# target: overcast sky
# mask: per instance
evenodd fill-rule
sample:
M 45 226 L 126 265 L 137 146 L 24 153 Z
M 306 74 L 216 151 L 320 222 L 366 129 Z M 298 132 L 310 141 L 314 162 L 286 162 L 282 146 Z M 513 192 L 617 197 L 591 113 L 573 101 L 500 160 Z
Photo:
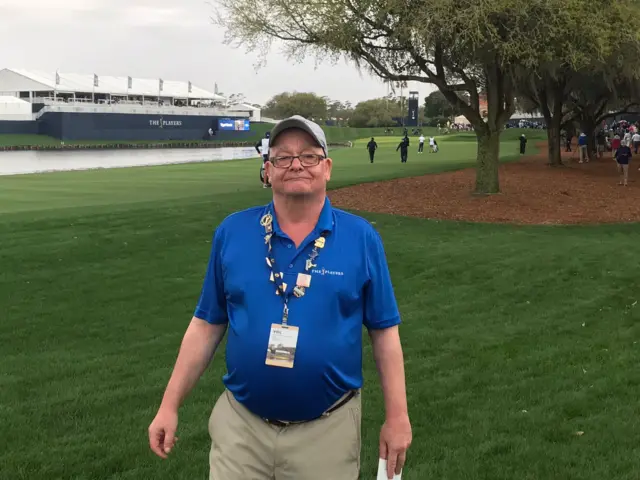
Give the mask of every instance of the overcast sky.
M 274 48 L 267 57 L 267 66 L 256 71 L 257 53 L 245 53 L 244 49 L 234 49 L 223 44 L 223 31 L 211 24 L 212 7 L 204 0 L 0 0 L 0 68 L 19 68 L 78 73 L 158 78 L 169 80 L 190 80 L 196 85 L 213 92 L 215 82 L 223 94 L 244 93 L 248 101 L 263 104 L 272 96 L 283 91 L 309 91 L 335 99 L 355 103 L 359 101 L 386 95 L 387 87 L 382 81 L 345 63 L 334 66 L 326 64 L 315 70 L 313 58 L 303 64 L 290 63 Z M 433 89 L 427 85 L 410 85 L 411 89 L 418 89 L 422 98 Z

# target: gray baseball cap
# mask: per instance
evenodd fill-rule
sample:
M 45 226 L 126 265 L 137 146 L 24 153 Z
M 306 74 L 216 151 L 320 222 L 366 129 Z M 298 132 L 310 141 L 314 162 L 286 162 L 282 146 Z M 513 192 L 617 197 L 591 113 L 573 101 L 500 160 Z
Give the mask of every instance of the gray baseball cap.
M 279 122 L 274 126 L 270 134 L 269 145 L 270 149 L 279 134 L 288 129 L 294 128 L 298 128 L 306 132 L 312 136 L 323 150 L 325 156 L 328 156 L 328 148 L 325 135 L 321 127 L 317 124 L 299 115 L 295 115 Z

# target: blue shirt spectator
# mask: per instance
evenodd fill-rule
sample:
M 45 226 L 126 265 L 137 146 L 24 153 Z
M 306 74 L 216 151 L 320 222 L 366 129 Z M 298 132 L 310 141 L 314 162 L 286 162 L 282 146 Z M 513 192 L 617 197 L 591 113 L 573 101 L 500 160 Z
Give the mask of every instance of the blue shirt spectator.
M 587 146 L 587 138 L 586 134 L 582 133 L 581 133 L 578 139 L 578 145 L 581 146 Z

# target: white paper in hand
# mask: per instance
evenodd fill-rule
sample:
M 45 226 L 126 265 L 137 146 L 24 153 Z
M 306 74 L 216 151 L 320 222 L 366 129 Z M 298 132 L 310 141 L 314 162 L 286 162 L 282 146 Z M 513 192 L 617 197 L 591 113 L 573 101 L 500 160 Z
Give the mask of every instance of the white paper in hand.
M 378 468 L 377 479 L 375 480 L 388 480 L 387 473 L 386 474 L 387 468 L 387 460 L 383 459 L 379 459 L 379 464 Z M 401 480 L 402 470 L 400 474 L 398 474 L 394 475 L 393 480 Z

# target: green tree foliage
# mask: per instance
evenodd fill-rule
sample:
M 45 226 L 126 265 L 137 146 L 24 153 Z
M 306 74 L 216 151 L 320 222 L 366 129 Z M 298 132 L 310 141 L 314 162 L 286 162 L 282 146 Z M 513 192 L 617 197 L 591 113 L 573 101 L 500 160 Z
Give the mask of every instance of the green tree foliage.
M 328 112 L 327 103 L 325 99 L 313 93 L 284 92 L 273 97 L 264 105 L 263 112 L 265 116 L 277 119 L 285 118 L 292 115 L 300 115 L 306 118 L 318 121 L 323 121 L 327 118 Z
M 454 107 L 439 90 L 431 93 L 424 99 L 424 109 L 425 117 L 429 118 L 444 117 L 452 117 L 459 114 L 459 110 Z
M 498 163 L 500 134 L 514 110 L 515 86 L 515 67 L 534 68 L 542 62 L 554 59 L 577 69 L 593 60 L 602 60 L 608 52 L 606 42 L 598 42 L 602 30 L 598 24 L 601 9 L 609 7 L 605 0 L 469 0 L 461 4 L 459 0 L 423 0 L 419 2 L 403 0 L 218 0 L 219 9 L 216 23 L 226 29 L 226 42 L 266 53 L 274 41 L 280 41 L 291 58 L 303 59 L 312 54 L 318 58 L 338 60 L 343 57 L 385 79 L 396 81 L 415 81 L 434 84 L 449 102 L 473 124 L 478 140 L 476 187 L 478 193 L 499 192 Z M 480 102 L 480 92 L 485 92 L 487 103 L 487 117 L 483 118 Z M 552 45 L 562 45 L 561 57 L 554 56 Z M 463 100 L 459 92 L 468 93 L 468 101 Z
M 378 127 L 395 126 L 396 122 L 392 119 L 402 116 L 399 103 L 396 99 L 382 98 L 360 102 L 356 106 L 351 119 L 350 126 L 357 127 Z
M 349 101 L 343 102 L 331 100 L 327 97 L 322 97 L 325 99 L 327 106 L 327 119 L 331 121 L 338 126 L 354 126 L 350 124 L 354 111 L 354 109 Z

